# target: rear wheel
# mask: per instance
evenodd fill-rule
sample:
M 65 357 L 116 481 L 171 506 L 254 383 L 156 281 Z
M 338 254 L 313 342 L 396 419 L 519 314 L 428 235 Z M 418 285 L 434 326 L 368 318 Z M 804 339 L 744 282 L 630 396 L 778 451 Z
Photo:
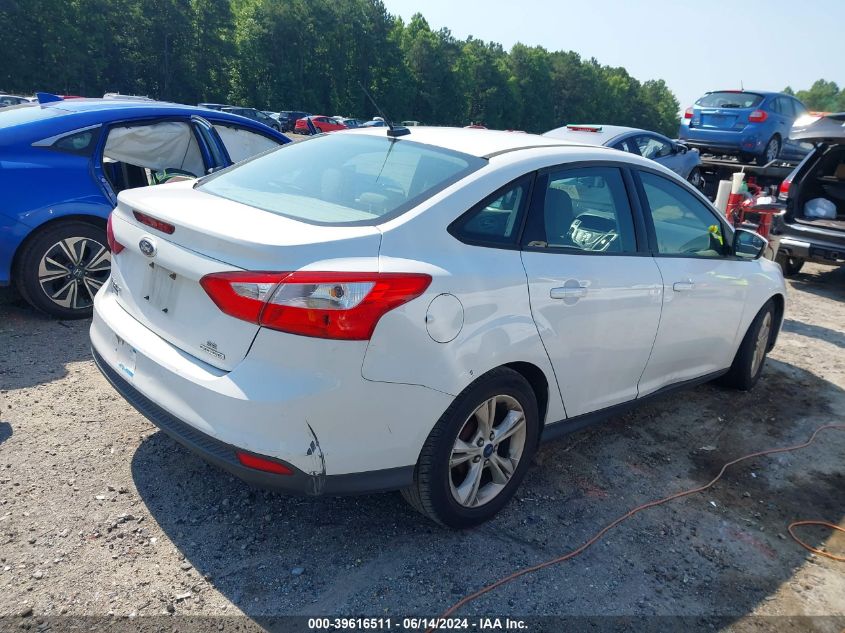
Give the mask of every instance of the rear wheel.
M 460 394 L 438 421 L 425 443 L 415 470 L 413 485 L 402 491 L 404 498 L 418 511 L 440 524 L 454 528 L 471 527 L 490 519 L 508 502 L 523 479 L 538 444 L 540 422 L 536 398 L 530 385 L 518 372 L 505 368 L 499 368 L 478 379 Z
M 768 142 L 762 154 L 761 154 L 756 157 L 756 161 L 759 166 L 763 166 L 777 159 L 781 150 L 781 142 L 779 137 L 775 134 Z
M 799 273 L 804 264 L 805 260 L 801 258 L 790 256 L 783 253 L 777 255 L 776 262 L 781 266 L 784 276 L 789 277 Z
M 19 258 L 15 273 L 17 288 L 24 299 L 34 307 L 52 316 L 65 319 L 85 318 L 91 316 L 94 296 L 110 275 L 111 257 L 104 230 L 86 222 L 72 220 L 58 222 L 41 231 L 24 246 Z
M 719 380 L 723 385 L 746 391 L 751 389 L 759 379 L 764 366 L 775 324 L 775 310 L 773 301 L 769 300 L 761 309 L 752 322 L 741 343 L 729 372 Z

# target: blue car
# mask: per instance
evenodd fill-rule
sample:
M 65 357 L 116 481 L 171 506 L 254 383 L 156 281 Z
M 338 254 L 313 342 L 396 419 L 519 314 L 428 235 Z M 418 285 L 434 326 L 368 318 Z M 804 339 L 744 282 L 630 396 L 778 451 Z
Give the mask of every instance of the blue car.
M 783 93 L 742 90 L 722 90 L 707 93 L 685 112 L 679 128 L 679 140 L 704 152 L 721 155 L 737 155 L 743 163 L 755 161 L 759 165 L 765 165 L 776 159 L 799 160 L 810 150 L 812 146 L 789 139 L 789 132 L 794 121 L 808 112 L 806 108 L 798 99 Z
M 291 141 L 287 137 L 253 120 L 231 114 L 182 105 L 148 101 L 89 99 L 62 100 L 58 97 L 44 96 L 49 102 L 8 107 L 0 110 L 0 259 L 0 287 L 14 283 L 23 298 L 39 310 L 64 319 L 90 316 L 95 293 L 109 277 L 111 259 L 107 236 L 107 220 L 121 190 L 164 183 L 170 180 L 199 177 Z

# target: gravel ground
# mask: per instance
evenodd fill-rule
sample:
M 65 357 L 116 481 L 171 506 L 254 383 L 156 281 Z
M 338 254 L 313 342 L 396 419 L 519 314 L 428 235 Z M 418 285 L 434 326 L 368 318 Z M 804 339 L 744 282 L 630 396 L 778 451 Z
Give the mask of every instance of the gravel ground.
M 83 616 L 246 615 L 241 629 L 266 625 L 279 615 L 435 616 L 466 594 L 518 568 L 557 556 L 581 544 L 601 527 L 636 504 L 710 480 L 725 461 L 752 451 L 802 442 L 820 424 L 844 421 L 845 395 L 845 270 L 808 265 L 792 282 L 783 334 L 754 392 L 738 394 L 709 384 L 660 401 L 543 447 L 515 500 L 493 521 L 473 531 L 453 532 L 438 528 L 410 510 L 397 494 L 341 498 L 293 498 L 253 489 L 197 459 L 152 426 L 112 390 L 90 360 L 86 322 L 61 322 L 39 316 L 6 291 L 0 296 L 0 616 L 22 616 L 19 625 L 36 627 L 37 619 L 64 614 Z M 845 432 L 831 431 L 806 450 L 757 459 L 735 466 L 713 489 L 646 512 L 619 527 L 578 558 L 505 585 L 462 609 L 464 615 L 662 616 L 723 617 L 718 626 L 760 631 L 760 616 L 840 616 L 802 620 L 791 630 L 841 631 L 845 623 L 845 564 L 808 554 L 786 535 L 786 525 L 796 519 L 822 519 L 845 526 Z M 809 528 L 802 533 L 815 545 L 845 552 L 845 538 Z

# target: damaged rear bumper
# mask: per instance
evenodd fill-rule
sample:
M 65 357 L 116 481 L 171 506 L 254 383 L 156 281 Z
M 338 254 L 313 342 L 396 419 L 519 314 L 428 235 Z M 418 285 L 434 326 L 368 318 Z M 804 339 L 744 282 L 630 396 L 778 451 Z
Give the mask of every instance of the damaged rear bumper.
M 92 353 L 97 366 L 116 391 L 152 423 L 172 438 L 210 463 L 253 485 L 303 495 L 338 495 L 382 492 L 407 487 L 412 483 L 414 467 L 410 466 L 358 473 L 335 475 L 326 475 L 319 473 L 307 473 L 284 460 L 258 455 L 265 459 L 270 459 L 287 467 L 293 474 L 283 475 L 256 470 L 242 465 L 236 456 L 236 451 L 243 451 L 238 447 L 228 444 L 200 431 L 174 416 L 150 400 L 136 389 L 115 370 L 108 365 L 93 347 Z

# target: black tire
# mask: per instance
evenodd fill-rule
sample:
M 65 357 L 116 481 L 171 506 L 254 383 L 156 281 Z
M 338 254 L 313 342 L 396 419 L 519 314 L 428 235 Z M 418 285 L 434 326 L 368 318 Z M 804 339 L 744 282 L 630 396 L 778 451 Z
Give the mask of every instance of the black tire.
M 105 230 L 87 222 L 74 220 L 56 222 L 39 231 L 23 246 L 18 258 L 14 274 L 17 289 L 25 300 L 35 308 L 49 315 L 64 319 L 88 318 L 92 315 L 93 295 L 108 278 L 110 271 L 110 254 L 108 250 Z M 63 274 L 62 266 L 68 270 Z
M 738 157 L 739 161 L 743 163 L 751 163 L 755 161 L 755 157 L 753 154 L 741 153 L 740 153 Z
M 440 418 L 426 440 L 415 469 L 413 485 L 401 491 L 403 496 L 417 511 L 444 526 L 454 528 L 472 527 L 488 520 L 506 505 L 523 479 L 537 448 L 540 431 L 540 422 L 536 397 L 531 386 L 522 375 L 508 368 L 498 368 L 477 379 L 458 396 Z M 453 493 L 455 471 L 462 466 L 449 467 L 459 433 L 465 432 L 475 419 L 475 412 L 486 402 L 492 400 L 496 395 L 517 402 L 524 415 L 524 442 L 521 454 L 509 480 L 487 501 L 473 507 L 462 506 Z M 479 481 L 484 481 L 484 472 L 491 478 L 493 467 L 488 468 L 487 463 L 496 461 L 502 450 L 510 450 L 510 437 L 494 447 L 493 440 L 478 449 L 481 454 L 464 463 L 466 468 L 472 468 L 472 463 L 484 459 Z M 502 420 L 508 412 L 506 402 L 496 405 L 494 428 L 502 425 Z M 493 479 L 488 479 L 485 485 L 494 484 Z M 494 448 L 488 453 L 488 446 Z M 478 444 L 467 444 L 474 447 Z
M 798 274 L 801 270 L 805 262 L 804 258 L 794 257 L 781 253 L 777 255 L 776 262 L 781 266 L 784 277 L 790 277 Z
M 743 391 L 747 391 L 753 388 L 761 376 L 765 363 L 766 357 L 776 327 L 774 302 L 770 299 L 760 310 L 749 327 L 740 345 L 730 369 L 719 381 L 722 385 Z M 763 347 L 762 357 L 755 364 L 755 357 L 758 350 L 758 341 Z M 765 326 L 768 332 L 764 340 L 759 340 L 761 336 L 761 331 Z
M 690 172 L 687 178 L 691 185 L 699 190 L 703 190 L 705 184 L 703 176 L 699 167 L 694 167 Z
M 776 160 L 780 154 L 781 148 L 781 143 L 780 138 L 775 134 L 767 143 L 762 154 L 756 156 L 755 158 L 757 166 L 764 166 L 773 160 Z

